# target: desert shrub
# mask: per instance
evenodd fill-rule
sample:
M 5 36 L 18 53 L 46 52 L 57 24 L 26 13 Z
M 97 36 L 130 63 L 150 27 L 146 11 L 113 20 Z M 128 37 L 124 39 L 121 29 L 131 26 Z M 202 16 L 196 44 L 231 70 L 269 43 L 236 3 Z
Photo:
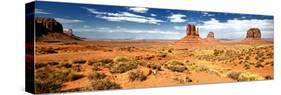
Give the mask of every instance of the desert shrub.
M 164 65 L 184 65 L 184 63 L 176 60 L 171 60 L 165 63 L 167 64 Z
M 98 72 L 95 72 L 91 73 L 88 77 L 88 79 L 93 80 L 98 80 L 103 79 L 107 76 L 103 73 Z
M 246 56 L 245 60 L 249 60 L 251 58 L 248 56 Z
M 44 54 L 49 54 L 58 53 L 56 50 L 56 49 L 49 47 L 51 48 L 43 48 L 39 49 L 39 53 Z
M 163 58 L 167 57 L 167 53 L 161 53 L 157 56 L 159 57 L 162 57 Z
M 67 62 L 66 63 L 62 63 L 61 66 L 67 68 L 71 68 L 72 66 L 73 65 Z
M 248 72 L 244 72 L 240 74 L 238 78 L 238 81 L 247 81 L 260 80 L 264 80 L 264 78 L 258 75 Z
M 48 63 L 48 64 L 53 65 L 58 65 L 59 63 L 60 62 L 51 61 L 49 62 Z
M 268 80 L 272 80 L 274 78 L 272 76 L 268 75 L 264 77 L 266 78 L 264 79 Z
M 239 76 L 241 73 L 239 72 L 231 72 L 226 76 L 228 77 L 235 80 L 238 80 Z
M 90 61 L 89 60 L 88 65 L 92 65 L 96 67 L 101 66 L 108 68 L 110 68 L 112 66 L 113 60 L 109 59 L 100 59 L 102 60 Z
M 262 63 L 261 62 L 257 62 L 255 66 L 257 68 L 263 68 L 264 67 Z
M 217 56 L 224 52 L 223 50 L 214 49 L 213 51 L 213 55 L 216 56 Z
M 78 60 L 74 60 L 73 63 L 76 64 L 83 64 L 87 62 L 86 60 L 80 60 L 82 59 Z
M 114 58 L 113 61 L 113 62 L 117 63 L 120 62 L 126 62 L 131 60 L 127 57 L 123 56 L 118 56 Z
M 70 70 L 56 70 L 48 68 L 47 68 L 43 70 L 36 71 L 36 79 L 43 80 L 55 80 L 64 82 L 76 80 L 81 78 L 85 76 L 77 74 Z
M 137 80 L 142 81 L 146 80 L 147 77 L 144 75 L 142 71 L 137 70 L 135 71 L 129 72 L 128 74 L 128 78 L 133 81 Z
M 247 70 L 251 68 L 252 67 L 248 64 L 244 64 L 244 68 Z
M 118 63 L 114 65 L 110 68 L 110 72 L 113 73 L 123 73 L 133 69 L 136 69 L 138 65 L 137 63 L 133 62 L 120 62 L 122 63 Z
M 77 65 L 72 68 L 72 69 L 77 72 L 81 72 L 82 70 L 81 66 L 79 65 Z
M 110 81 L 106 79 L 101 79 L 103 80 L 95 80 L 91 82 L 91 86 L 90 89 L 93 90 L 101 90 L 116 89 L 121 89 L 122 87 L 118 84 Z
M 48 64 L 44 63 L 36 63 L 35 66 L 36 70 L 37 69 L 48 66 Z
M 188 69 L 187 68 L 187 67 L 183 65 L 185 64 L 179 61 L 174 60 L 170 60 L 172 61 L 167 61 L 169 62 L 165 63 L 165 68 L 175 72 L 182 72 Z
M 35 83 L 35 92 L 36 94 L 43 93 L 53 93 L 60 92 L 60 90 L 62 86 L 62 82 L 55 81 L 51 80 L 40 81 L 36 80 Z
M 155 70 L 161 70 L 161 65 L 160 64 L 150 63 L 151 64 L 147 64 L 147 67 Z
M 63 86 L 61 85 L 65 82 L 76 80 L 81 78 L 85 76 L 78 74 L 77 74 L 70 70 L 60 70 L 56 69 L 49 67 L 51 68 L 45 68 L 41 70 L 36 71 L 35 76 L 35 92 L 38 93 L 46 93 L 59 92 L 61 87 Z

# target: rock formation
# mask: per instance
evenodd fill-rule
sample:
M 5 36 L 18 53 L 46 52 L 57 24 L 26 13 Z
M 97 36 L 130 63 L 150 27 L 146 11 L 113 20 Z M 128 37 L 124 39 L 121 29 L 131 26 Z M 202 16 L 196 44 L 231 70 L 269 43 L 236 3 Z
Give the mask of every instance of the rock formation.
M 72 34 L 72 29 L 70 33 L 64 33 L 62 24 L 57 21 L 53 18 L 40 17 L 36 17 L 32 20 L 28 21 L 34 24 L 34 28 L 36 36 L 36 41 L 67 41 L 76 40 L 80 40 L 80 38 Z
M 64 29 L 63 31 L 66 35 L 70 36 L 74 36 L 72 29 Z
M 201 39 L 199 35 L 199 29 L 195 27 L 197 26 L 190 24 L 188 24 L 186 28 L 186 36 L 175 43 L 183 44 L 188 43 L 200 43 L 201 41 Z
M 209 32 L 205 40 L 206 42 L 215 43 L 213 42 L 218 42 L 216 39 L 214 35 L 214 32 Z
M 36 36 L 40 36 L 46 34 L 48 34 L 50 32 L 58 32 L 62 33 L 63 32 L 63 28 L 62 24 L 58 22 L 53 18 L 37 17 L 33 19 L 35 20 L 34 21 Z
M 261 32 L 259 28 L 251 28 L 247 31 L 246 38 L 246 39 L 255 40 L 260 40 L 261 38 Z
M 267 42 L 260 37 L 262 37 L 261 32 L 262 31 L 258 28 L 249 28 L 251 29 L 247 30 L 246 37 L 244 41 L 244 42 L 249 43 L 262 43 Z

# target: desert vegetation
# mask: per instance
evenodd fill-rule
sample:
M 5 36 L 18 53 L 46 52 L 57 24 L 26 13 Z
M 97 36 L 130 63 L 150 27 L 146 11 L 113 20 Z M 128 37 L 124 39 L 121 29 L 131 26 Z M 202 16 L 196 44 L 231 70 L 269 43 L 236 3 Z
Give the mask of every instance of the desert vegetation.
M 36 93 L 60 92 L 71 91 L 105 90 L 108 89 L 120 89 L 140 87 L 147 87 L 173 85 L 183 85 L 207 83 L 251 81 L 256 80 L 269 80 L 273 79 L 273 44 L 259 44 L 255 45 L 241 44 L 222 45 L 220 44 L 212 46 L 192 48 L 170 45 L 160 42 L 138 42 L 134 43 L 128 42 L 91 42 L 83 41 L 81 42 L 70 42 L 66 44 L 62 42 L 50 43 L 49 42 L 47 47 L 44 42 L 38 43 L 37 47 L 38 51 L 36 59 L 37 63 L 35 64 L 36 72 Z M 125 44 L 129 46 L 122 46 Z

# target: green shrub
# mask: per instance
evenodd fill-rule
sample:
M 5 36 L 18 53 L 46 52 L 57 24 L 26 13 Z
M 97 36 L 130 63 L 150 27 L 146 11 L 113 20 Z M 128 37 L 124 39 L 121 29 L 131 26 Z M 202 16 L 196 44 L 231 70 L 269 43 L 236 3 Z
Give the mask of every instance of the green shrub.
M 142 81 L 146 80 L 147 77 L 144 75 L 142 71 L 137 70 L 135 71 L 129 72 L 128 75 L 129 79 L 133 81 L 137 80 Z
M 130 70 L 135 69 L 137 68 L 138 64 L 134 62 L 123 62 L 121 63 L 115 64 L 110 68 L 110 72 L 113 73 L 124 73 Z
M 174 60 L 170 60 L 172 61 L 167 61 L 169 62 L 165 63 L 165 68 L 170 70 L 173 71 L 178 72 L 182 72 L 188 69 L 187 68 L 187 67 L 183 65 L 185 64 L 179 61 Z
M 122 87 L 118 84 L 105 79 L 101 79 L 103 80 L 95 80 L 91 82 L 91 86 L 90 89 L 93 90 L 101 90 L 116 89 L 121 89 Z
M 238 78 L 238 81 L 247 81 L 260 80 L 264 80 L 264 78 L 258 75 L 250 73 L 251 72 L 244 72 L 240 74 Z
M 103 73 L 98 72 L 95 72 L 91 73 L 88 77 L 88 79 L 93 80 L 98 80 L 103 79 L 107 76 Z

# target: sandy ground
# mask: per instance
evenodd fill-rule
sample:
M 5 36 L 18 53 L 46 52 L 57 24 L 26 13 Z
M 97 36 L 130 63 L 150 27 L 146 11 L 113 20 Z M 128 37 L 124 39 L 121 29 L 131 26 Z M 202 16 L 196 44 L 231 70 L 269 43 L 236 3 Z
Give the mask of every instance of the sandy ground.
M 59 64 L 66 62 L 73 64 L 73 61 L 78 60 L 86 60 L 85 64 L 74 64 L 80 66 L 81 71 L 75 73 L 81 74 L 85 77 L 76 80 L 64 82 L 61 91 L 70 91 L 74 89 L 86 88 L 90 87 L 91 81 L 88 77 L 93 71 L 93 66 L 86 63 L 93 61 L 104 59 L 113 59 L 120 56 L 133 60 L 141 61 L 150 64 L 148 63 L 160 64 L 162 69 L 152 74 L 145 74 L 153 71 L 153 69 L 139 65 L 136 69 L 121 73 L 111 73 L 110 68 L 100 67 L 99 72 L 104 73 L 107 79 L 120 85 L 123 89 L 130 88 L 156 87 L 161 86 L 189 85 L 196 84 L 214 83 L 233 82 L 239 81 L 228 76 L 232 72 L 249 72 L 258 76 L 273 78 L 273 43 L 256 44 L 226 43 L 208 45 L 204 44 L 194 45 L 178 45 L 174 44 L 174 41 L 81 41 L 79 42 L 62 42 L 50 43 L 38 42 L 36 45 L 36 64 L 41 64 L 51 62 L 59 62 Z M 164 64 L 171 60 L 176 60 L 184 63 L 184 65 L 189 69 L 182 72 L 177 72 L 167 69 Z M 144 72 L 146 79 L 141 81 L 133 81 L 128 78 L 128 73 L 135 70 L 139 70 Z M 218 54 L 214 54 L 215 50 L 223 51 Z

